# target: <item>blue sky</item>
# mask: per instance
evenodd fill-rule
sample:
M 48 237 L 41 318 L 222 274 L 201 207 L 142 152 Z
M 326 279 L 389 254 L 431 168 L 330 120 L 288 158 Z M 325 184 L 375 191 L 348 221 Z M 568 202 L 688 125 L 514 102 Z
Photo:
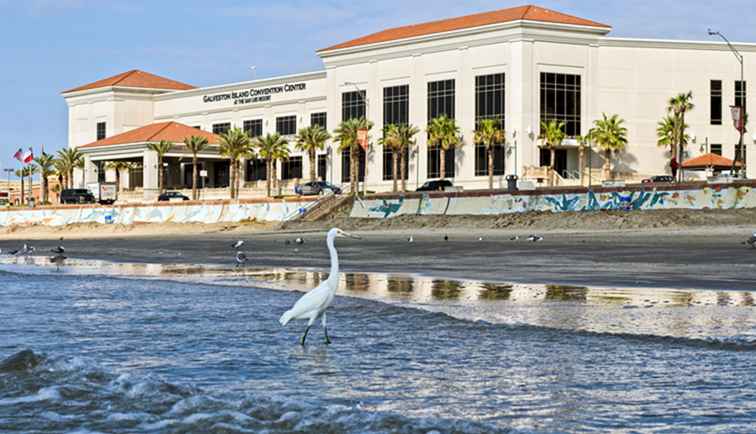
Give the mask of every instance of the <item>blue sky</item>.
M 59 91 L 132 69 L 140 69 L 199 86 L 252 79 L 250 65 L 257 65 L 256 78 L 320 69 L 321 64 L 314 50 L 365 34 L 395 26 L 521 5 L 525 1 L 393 0 L 372 1 L 362 0 L 218 0 L 210 1 L 188 0 L 0 0 L 0 54 L 4 67 L 0 69 L 0 131 L 0 166 L 18 168 L 11 156 L 17 148 L 44 145 L 48 152 L 64 147 L 67 139 L 67 110 Z M 720 29 L 734 40 L 756 42 L 756 14 L 752 13 L 752 0 L 711 1 L 681 0 L 543 0 L 535 4 L 613 25 L 613 36 L 692 39 L 707 39 L 706 27 Z

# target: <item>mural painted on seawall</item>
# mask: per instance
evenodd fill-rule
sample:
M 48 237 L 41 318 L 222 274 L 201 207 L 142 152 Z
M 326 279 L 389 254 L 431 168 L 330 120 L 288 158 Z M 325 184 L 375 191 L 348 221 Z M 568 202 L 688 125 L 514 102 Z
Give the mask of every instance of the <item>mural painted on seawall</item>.
M 571 212 L 613 210 L 628 211 L 670 209 L 723 209 L 756 208 L 756 193 L 750 186 L 730 187 L 713 186 L 700 189 L 665 191 L 661 190 L 614 192 L 589 192 L 581 193 L 514 195 L 506 194 L 471 197 L 431 197 L 424 195 L 419 198 L 377 199 L 355 202 L 350 217 L 384 219 L 404 215 L 490 215 L 527 212 Z
M 312 204 L 303 202 L 266 202 L 264 203 L 248 203 L 152 206 L 148 205 L 121 207 L 96 207 L 33 209 L 0 211 L 0 227 L 31 225 L 61 226 L 73 224 L 91 223 L 129 225 L 136 223 L 233 223 L 245 221 L 276 222 L 291 220 Z

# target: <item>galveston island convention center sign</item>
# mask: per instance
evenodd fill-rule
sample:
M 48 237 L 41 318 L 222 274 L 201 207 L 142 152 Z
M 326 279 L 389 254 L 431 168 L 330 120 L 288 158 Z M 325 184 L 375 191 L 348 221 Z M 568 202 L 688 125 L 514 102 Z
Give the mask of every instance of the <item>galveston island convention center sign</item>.
M 236 91 L 203 96 L 203 103 L 214 103 L 232 101 L 234 105 L 243 105 L 271 101 L 273 95 L 284 94 L 292 92 L 306 90 L 306 83 L 295 83 L 261 88 L 253 88 L 246 90 Z

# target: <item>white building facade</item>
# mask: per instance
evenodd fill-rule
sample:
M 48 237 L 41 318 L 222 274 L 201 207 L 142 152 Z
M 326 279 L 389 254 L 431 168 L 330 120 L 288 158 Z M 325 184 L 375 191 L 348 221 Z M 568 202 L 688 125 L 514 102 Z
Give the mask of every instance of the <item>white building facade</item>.
M 366 166 L 368 190 L 391 191 L 391 154 L 377 142 L 384 124 L 409 123 L 421 128 L 416 147 L 408 154 L 408 187 L 413 188 L 439 176 L 439 149 L 429 145 L 425 131 L 430 120 L 443 114 L 455 119 L 461 131 L 463 146 L 447 153 L 446 177 L 467 190 L 488 187 L 485 153 L 473 140 L 476 123 L 485 117 L 500 120 L 506 132 L 506 144 L 495 152 L 495 187 L 505 186 L 505 175 L 526 176 L 530 169 L 550 164 L 539 139 L 541 121 L 563 120 L 568 137 L 586 135 L 603 113 L 620 115 L 628 132 L 628 147 L 614 161 L 615 176 L 631 181 L 669 172 L 670 151 L 657 145 L 657 123 L 666 115 L 669 98 L 691 90 L 695 107 L 686 117 L 690 138 L 685 157 L 712 152 L 733 159 L 740 136 L 730 118 L 730 106 L 752 103 L 753 85 L 748 85 L 756 75 L 756 44 L 734 44 L 744 57 L 745 83 L 740 83 L 740 66 L 727 45 L 720 41 L 677 41 L 613 38 L 610 26 L 533 6 L 527 6 L 387 30 L 318 51 L 325 67 L 322 71 L 202 88 L 193 87 L 137 71 L 119 82 L 110 78 L 63 93 L 69 107 L 69 145 L 85 152 L 88 164 L 122 158 L 117 145 L 97 144 L 102 140 L 156 123 L 173 122 L 218 134 L 237 126 L 253 136 L 277 132 L 292 139 L 292 159 L 281 164 L 278 175 L 290 182 L 309 173 L 309 158 L 293 148 L 293 137 L 304 125 L 319 124 L 332 133 L 344 119 L 363 116 L 374 123 Z M 318 156 L 318 177 L 337 185 L 348 183 L 350 159 L 332 142 Z M 554 167 L 563 180 L 578 179 L 581 170 L 576 140 L 567 139 L 556 153 Z M 749 177 L 756 177 L 754 134 L 747 133 L 744 142 Z M 245 163 L 245 182 L 254 183 L 267 176 L 254 159 Z M 594 148 L 588 157 L 596 177 L 604 163 L 603 154 Z M 143 191 L 155 189 L 149 172 L 152 166 L 144 165 Z M 182 164 L 182 152 L 176 149 L 176 164 Z M 127 155 L 138 160 L 143 149 Z

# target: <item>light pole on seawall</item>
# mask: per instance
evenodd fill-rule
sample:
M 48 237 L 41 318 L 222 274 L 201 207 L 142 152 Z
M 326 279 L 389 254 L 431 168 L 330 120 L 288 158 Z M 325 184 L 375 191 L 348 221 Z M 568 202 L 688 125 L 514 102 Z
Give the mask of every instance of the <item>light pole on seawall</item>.
M 741 161 L 741 169 L 745 171 L 745 162 L 743 158 L 744 148 L 744 140 L 745 124 L 747 120 L 747 93 L 746 84 L 744 80 L 744 57 L 721 32 L 708 29 L 709 36 L 719 36 L 727 45 L 740 64 L 740 93 L 741 97 L 740 101 L 742 104 L 739 108 L 734 106 L 732 111 L 735 124 L 739 132 L 739 143 L 738 148 L 735 153 L 735 157 L 733 161 L 732 171 L 734 172 L 737 166 L 738 161 Z

